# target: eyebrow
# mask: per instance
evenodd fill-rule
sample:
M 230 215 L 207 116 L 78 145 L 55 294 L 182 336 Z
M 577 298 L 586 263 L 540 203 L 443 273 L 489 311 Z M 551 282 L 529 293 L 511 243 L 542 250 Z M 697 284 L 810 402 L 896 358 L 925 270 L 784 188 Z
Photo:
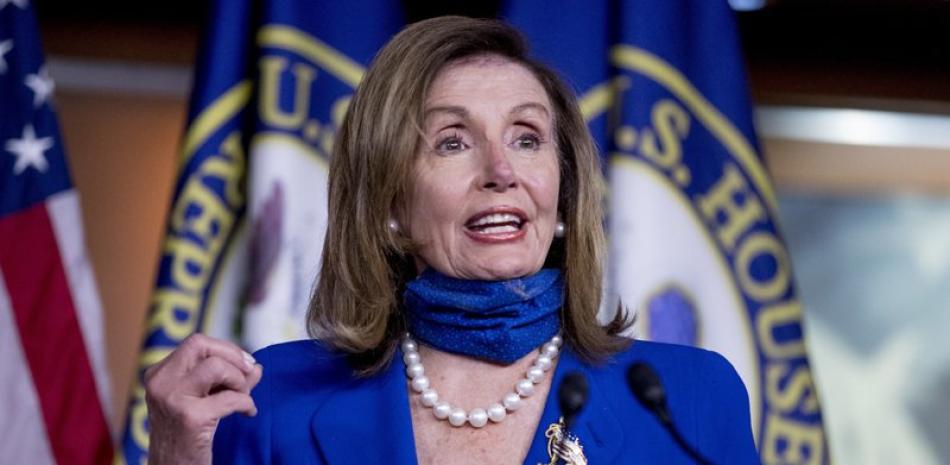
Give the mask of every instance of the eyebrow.
M 462 107 L 458 106 L 436 106 L 425 110 L 424 118 L 428 119 L 429 116 L 434 113 L 447 113 L 452 114 L 458 116 L 462 118 L 467 118 L 469 114 L 468 110 Z
M 546 116 L 550 116 L 550 112 L 543 104 L 535 102 L 528 102 L 519 105 L 513 108 L 510 114 L 518 113 L 524 111 L 533 109 L 542 112 Z
M 457 106 L 435 106 L 425 110 L 424 114 L 424 118 L 428 119 L 429 116 L 434 113 L 447 113 L 455 115 L 461 118 L 467 118 L 470 114 L 468 110 L 463 107 Z M 543 104 L 535 102 L 527 102 L 515 106 L 508 114 L 514 114 L 529 110 L 536 110 L 542 112 L 545 116 L 549 116 L 551 114 Z

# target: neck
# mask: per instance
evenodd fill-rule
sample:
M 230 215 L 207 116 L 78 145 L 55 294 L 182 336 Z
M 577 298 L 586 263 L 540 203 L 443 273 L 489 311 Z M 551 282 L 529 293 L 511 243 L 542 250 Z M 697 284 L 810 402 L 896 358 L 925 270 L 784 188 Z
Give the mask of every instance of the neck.
M 486 406 L 496 402 L 512 389 L 515 383 L 524 377 L 525 371 L 537 360 L 538 351 L 533 351 L 509 365 L 501 365 L 483 360 L 447 352 L 422 344 L 419 349 L 427 375 L 442 397 L 449 400 L 455 400 L 461 408 L 469 409 Z M 544 399 L 550 385 L 557 359 L 554 366 L 536 387 L 538 392 L 530 398 Z

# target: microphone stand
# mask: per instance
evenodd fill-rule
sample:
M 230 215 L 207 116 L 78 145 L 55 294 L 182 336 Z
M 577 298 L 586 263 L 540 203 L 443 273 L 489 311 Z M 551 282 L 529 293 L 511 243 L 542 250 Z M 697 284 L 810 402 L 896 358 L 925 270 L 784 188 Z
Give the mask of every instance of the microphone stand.
M 688 443 L 676 427 L 673 421 L 667 405 L 665 391 L 658 376 L 651 366 L 643 362 L 636 362 L 630 366 L 627 372 L 627 380 L 630 389 L 642 405 L 649 411 L 656 416 L 659 421 L 669 433 L 680 448 L 692 459 L 700 465 L 714 465 L 711 461 L 706 458 Z
M 670 434 L 674 440 L 687 455 L 700 465 L 712 465 L 714 464 L 700 454 L 697 450 L 688 443 L 671 421 L 664 421 L 660 419 L 661 423 Z

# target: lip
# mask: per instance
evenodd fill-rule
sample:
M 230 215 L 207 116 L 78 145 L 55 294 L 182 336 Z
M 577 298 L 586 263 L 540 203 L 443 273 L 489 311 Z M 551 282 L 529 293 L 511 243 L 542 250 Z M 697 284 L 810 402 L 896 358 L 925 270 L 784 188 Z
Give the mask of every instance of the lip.
M 526 227 L 529 222 L 527 215 L 524 211 L 518 208 L 509 206 L 495 206 L 478 212 L 470 217 L 465 223 L 464 231 L 468 237 L 478 242 L 493 244 L 512 242 L 522 239 L 526 234 Z M 516 231 L 501 233 L 486 233 L 473 230 L 469 226 L 486 216 L 494 214 L 510 214 L 519 218 L 521 222 L 521 226 Z

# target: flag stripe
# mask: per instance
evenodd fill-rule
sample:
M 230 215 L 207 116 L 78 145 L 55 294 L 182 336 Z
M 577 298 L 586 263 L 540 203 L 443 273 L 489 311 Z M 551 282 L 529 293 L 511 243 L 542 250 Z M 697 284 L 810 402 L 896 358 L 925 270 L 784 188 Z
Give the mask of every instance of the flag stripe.
M 87 354 L 91 362 L 98 395 L 105 418 L 112 419 L 112 401 L 109 389 L 108 367 L 106 362 L 103 314 L 91 264 L 85 253 L 84 238 L 78 192 L 73 189 L 49 197 L 47 206 L 62 260 L 62 264 L 71 292 L 72 300 L 76 309 Z
M 23 353 L 19 335 L 15 325 L 13 312 L 3 278 L 4 273 L 0 272 L 0 352 L 3 356 L 0 368 L 0 405 L 6 406 L 0 417 L 0 457 L 5 463 L 18 464 L 53 465 L 54 463 L 41 414 L 38 397 L 32 382 L 32 377 Z
M 44 202 L 4 218 L 0 222 L 0 264 L 23 349 L 33 379 L 54 458 L 58 464 L 92 465 L 106 463 L 111 457 L 112 449 L 108 427 L 99 402 L 97 389 L 77 318 L 52 225 Z

